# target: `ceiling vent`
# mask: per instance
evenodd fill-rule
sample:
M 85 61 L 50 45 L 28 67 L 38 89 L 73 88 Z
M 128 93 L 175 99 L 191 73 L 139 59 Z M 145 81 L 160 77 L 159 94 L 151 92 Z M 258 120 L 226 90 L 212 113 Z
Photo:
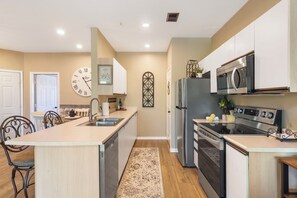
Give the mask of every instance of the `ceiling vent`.
M 179 13 L 168 13 L 167 16 L 166 22 L 177 22 L 179 15 Z

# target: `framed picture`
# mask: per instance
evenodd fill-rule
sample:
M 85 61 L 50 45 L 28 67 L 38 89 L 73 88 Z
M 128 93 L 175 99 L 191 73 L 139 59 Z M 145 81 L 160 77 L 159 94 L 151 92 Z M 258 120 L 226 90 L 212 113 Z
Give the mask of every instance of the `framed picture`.
M 113 81 L 113 76 L 112 65 L 98 65 L 98 84 L 101 85 L 112 85 Z

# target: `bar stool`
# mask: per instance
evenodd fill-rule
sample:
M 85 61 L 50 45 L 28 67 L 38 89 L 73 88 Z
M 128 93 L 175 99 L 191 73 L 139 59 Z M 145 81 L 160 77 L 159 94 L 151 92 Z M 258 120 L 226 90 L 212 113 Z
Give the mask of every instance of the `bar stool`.
M 27 188 L 35 183 L 29 183 L 34 174 L 29 175 L 34 169 L 34 159 L 27 159 L 21 160 L 13 159 L 10 154 L 13 153 L 22 152 L 30 146 L 10 145 L 5 145 L 5 141 L 10 139 L 19 137 L 36 131 L 33 123 L 28 119 L 22 116 L 10 116 L 3 121 L 0 127 L 0 143 L 3 149 L 5 154 L 8 161 L 8 165 L 13 167 L 12 172 L 11 181 L 14 189 L 15 197 L 17 197 L 18 193 L 24 190 L 24 194 L 26 198 L 28 198 Z M 21 175 L 22 181 L 22 189 L 18 190 L 15 180 L 15 176 L 17 172 Z
M 43 120 L 44 126 L 45 128 L 49 128 L 54 126 L 57 125 L 62 124 L 63 122 L 62 118 L 54 111 L 47 111 L 44 115 Z

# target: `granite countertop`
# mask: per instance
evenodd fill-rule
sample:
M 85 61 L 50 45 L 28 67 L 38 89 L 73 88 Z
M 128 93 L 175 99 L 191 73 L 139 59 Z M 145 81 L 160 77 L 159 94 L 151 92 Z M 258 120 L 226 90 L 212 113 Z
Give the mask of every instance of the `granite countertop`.
M 6 141 L 6 144 L 11 145 L 19 145 L 42 146 L 72 146 L 97 145 L 101 145 L 106 141 L 123 126 L 124 126 L 135 113 L 137 113 L 137 107 L 128 107 L 126 111 L 117 111 L 113 113 L 108 116 L 100 116 L 106 118 L 111 117 L 120 118 L 124 118 L 120 123 L 115 126 L 78 126 L 81 124 L 87 122 L 89 118 L 85 117 L 55 126 L 54 127 L 38 131 L 32 134 L 29 134 L 21 137 Z
M 257 135 L 225 135 L 224 138 L 227 142 L 229 142 L 242 149 L 248 152 L 293 152 L 297 153 L 297 142 L 282 142 L 274 137 L 261 136 Z

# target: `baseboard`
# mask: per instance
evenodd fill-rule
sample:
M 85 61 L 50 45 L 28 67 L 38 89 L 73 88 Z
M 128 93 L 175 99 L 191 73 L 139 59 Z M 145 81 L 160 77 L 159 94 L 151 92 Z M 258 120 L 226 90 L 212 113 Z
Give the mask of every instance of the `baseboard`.
M 138 135 L 137 140 L 167 140 L 169 139 L 165 136 L 139 136 Z
M 178 152 L 177 148 L 170 148 L 170 152 L 173 153 L 177 153 Z

